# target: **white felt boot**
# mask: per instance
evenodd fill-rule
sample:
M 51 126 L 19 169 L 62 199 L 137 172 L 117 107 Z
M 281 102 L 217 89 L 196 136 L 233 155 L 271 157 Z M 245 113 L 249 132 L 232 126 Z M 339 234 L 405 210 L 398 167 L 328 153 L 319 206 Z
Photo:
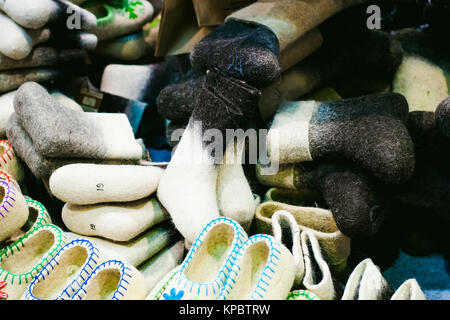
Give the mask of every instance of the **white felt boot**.
M 127 202 L 142 199 L 150 195 L 156 191 L 161 176 L 164 170 L 153 166 L 119 165 L 75 164 L 71 164 L 57 169 L 50 177 L 50 188 L 54 196 L 63 201 L 71 204 L 84 205 L 111 202 Z
M 109 260 L 99 265 L 92 273 L 73 297 L 73 300 L 144 300 L 146 293 L 145 280 L 138 270 L 128 263 L 118 260 Z
M 11 145 L 7 140 L 0 140 L 0 169 L 7 172 L 12 175 L 19 184 L 21 183 L 24 177 L 24 169 L 22 164 L 18 158 L 17 158 Z
M 336 294 L 333 281 L 330 270 L 322 255 L 319 243 L 313 232 L 308 230 L 302 232 L 301 237 L 305 266 L 305 274 L 303 282 L 303 285 L 307 290 L 312 292 L 322 300 L 332 300 L 336 299 Z
M 106 260 L 104 256 L 92 242 L 84 240 L 74 240 L 62 247 L 58 252 L 41 271 L 30 284 L 24 294 L 21 300 L 70 300 L 77 291 L 99 264 Z
M 295 279 L 296 267 L 294 259 L 292 255 L 286 247 L 277 241 L 272 236 L 258 234 L 251 237 L 244 243 L 237 254 L 237 258 L 228 276 L 223 289 L 219 296 L 219 299 L 228 300 L 285 300 L 291 289 Z
M 395 291 L 395 292 L 393 296 L 392 295 L 391 300 L 427 300 L 424 293 L 423 292 L 416 280 L 417 279 L 410 279 L 406 281 Z
M 294 258 L 295 264 L 295 279 L 293 287 L 298 288 L 302 283 L 305 271 L 303 255 L 300 236 L 301 232 L 296 220 L 288 211 L 283 210 L 279 210 L 274 213 L 271 220 L 272 220 L 273 231 L 274 237 L 278 242 L 283 243 L 282 238 L 282 226 L 288 228 L 291 234 L 292 240 L 291 252 Z
M 391 288 L 381 273 L 378 266 L 375 265 L 369 257 L 359 263 L 355 268 L 349 277 L 341 300 L 385 300 L 390 298 L 393 292 Z
M 0 242 L 8 238 L 22 227 L 28 219 L 29 214 L 26 202 L 22 194 L 11 184 L 4 180 L 0 180 Z
M 229 143 L 224 154 L 223 164 L 219 165 L 219 171 L 217 181 L 217 201 L 220 214 L 236 221 L 247 231 L 248 231 L 253 220 L 254 214 L 256 208 L 255 201 L 252 191 L 246 178 L 242 166 L 242 155 L 244 150 L 245 142 L 242 138 L 235 143 Z
M 191 299 L 208 300 L 215 300 L 221 291 L 228 275 L 235 261 L 237 253 L 239 249 L 247 238 L 247 235 L 241 226 L 231 219 L 222 217 L 213 220 L 208 223 L 193 244 L 189 252 L 180 269 L 165 290 L 161 298 L 163 300 L 187 300 Z
M 32 30 L 25 30 L 8 17 L 1 13 L 0 14 L 0 37 L 2 40 L 0 43 L 0 53 L 12 59 L 19 60 L 28 56 L 31 52 L 34 45 L 47 41 L 50 36 L 50 29 Z
M 161 178 L 157 192 L 158 198 L 169 213 L 175 226 L 185 238 L 188 243 L 193 243 L 204 227 L 211 221 L 219 217 L 219 210 L 217 204 L 216 188 L 217 184 L 218 167 L 214 159 L 202 144 L 202 129 L 191 120 L 183 135 L 167 168 Z
M 161 222 L 169 217 L 167 211 L 163 208 L 155 197 L 129 202 L 100 204 L 83 206 L 66 203 L 62 210 L 62 220 L 68 229 L 78 234 L 90 236 L 98 236 L 115 241 L 129 241 L 153 226 Z
M 100 42 L 95 51 L 99 55 L 115 58 L 120 60 L 129 61 L 133 61 L 142 58 L 146 51 L 147 45 L 145 41 L 144 35 L 142 29 L 136 33 L 130 34 L 106 41 Z
M 64 246 L 66 238 L 62 230 L 56 226 L 50 224 L 41 226 L 35 229 L 19 241 L 3 249 L 0 255 L 0 278 L 7 282 L 7 286 L 1 290 L 8 294 L 8 299 L 13 300 L 19 300 L 33 279 L 60 249 Z

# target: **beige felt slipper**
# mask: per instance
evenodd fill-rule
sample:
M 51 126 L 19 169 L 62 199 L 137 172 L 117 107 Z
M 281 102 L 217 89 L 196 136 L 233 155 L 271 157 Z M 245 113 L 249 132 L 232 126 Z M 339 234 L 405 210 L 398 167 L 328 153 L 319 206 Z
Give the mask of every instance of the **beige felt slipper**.
M 287 300 L 320 300 L 320 298 L 313 293 L 307 290 L 295 290 L 291 292 L 290 292 L 286 299 Z
M 29 213 L 26 202 L 21 192 L 16 189 L 13 184 L 11 184 L 4 180 L 0 180 L 0 242 L 8 238 L 22 227 L 28 219 Z
M 267 235 L 258 234 L 251 237 L 242 245 L 237 254 L 237 258 L 228 276 L 222 291 L 217 299 L 228 300 L 285 300 L 291 289 L 295 279 L 296 268 L 294 258 L 287 248 L 272 237 Z
M 392 295 L 391 300 L 427 300 L 424 293 L 423 292 L 416 280 L 417 279 L 410 279 L 406 281 L 395 291 L 395 292 L 393 296 Z
M 73 300 L 144 300 L 146 296 L 146 291 L 145 280 L 139 271 L 133 266 L 125 262 L 118 260 L 108 260 L 97 267 L 82 285 L 78 291 L 73 295 Z
M 145 40 L 143 30 L 139 30 L 138 32 L 130 34 L 106 41 L 100 42 L 95 51 L 97 54 L 125 61 L 132 61 L 137 60 L 143 57 L 145 53 L 147 48 L 147 44 Z
M 150 195 L 156 191 L 161 176 L 164 170 L 160 168 L 152 166 L 124 165 L 110 165 L 77 163 L 64 166 L 54 171 L 50 178 L 50 188 L 53 194 L 59 199 L 70 204 L 83 205 L 95 204 L 107 202 L 127 202 L 142 199 Z
M 13 300 L 19 300 L 33 279 L 60 249 L 64 246 L 66 238 L 62 230 L 54 225 L 49 224 L 43 225 L 26 234 L 22 239 L 2 250 L 0 254 L 0 278 L 7 282 L 7 286 L 1 290 L 8 295 L 8 299 Z
M 131 202 L 115 203 L 109 203 L 83 206 L 70 204 L 66 203 L 62 210 L 62 219 L 67 228 L 71 231 L 78 234 L 90 236 L 98 236 L 115 241 L 129 241 L 153 226 L 169 218 L 169 215 L 156 198 L 152 197 Z
M 7 172 L 12 175 L 19 184 L 21 183 L 24 177 L 24 169 L 21 161 L 17 158 L 11 145 L 7 140 L 0 140 L 0 169 Z
M 182 266 L 180 265 L 179 265 L 168 272 L 154 287 L 146 298 L 146 300 L 160 300 L 161 297 L 165 290 L 180 270 Z
M 22 300 L 67 300 L 72 299 L 73 295 L 79 290 L 81 286 L 100 263 L 107 260 L 94 244 L 86 240 L 74 240 L 62 247 L 58 252 L 32 281 L 23 295 Z
M 386 300 L 391 298 L 393 291 L 381 273 L 379 267 L 375 265 L 371 259 L 367 258 L 359 263 L 352 272 L 347 281 L 345 289 L 341 300 Z
M 5 171 L 1 170 L 0 171 L 0 180 L 3 180 L 11 184 L 15 187 L 17 191 L 21 192 L 21 189 L 19 184 L 12 175 Z

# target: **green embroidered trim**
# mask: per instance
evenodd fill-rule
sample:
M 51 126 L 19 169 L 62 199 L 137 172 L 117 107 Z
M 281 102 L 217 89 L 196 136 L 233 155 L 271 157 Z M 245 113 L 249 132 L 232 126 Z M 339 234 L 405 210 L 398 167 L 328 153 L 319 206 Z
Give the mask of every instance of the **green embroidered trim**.
M 144 6 L 142 2 L 143 1 L 135 0 L 113 0 L 111 4 L 116 10 L 119 15 L 125 16 L 128 12 L 128 18 L 130 19 L 134 19 L 138 18 L 140 14 L 144 13 Z
M 34 208 L 38 210 L 38 217 L 32 227 L 32 229 L 36 228 L 42 225 L 49 224 L 51 223 L 51 219 L 47 209 L 45 208 L 43 204 L 35 200 L 26 199 L 27 206 L 30 207 Z
M 44 256 L 35 267 L 27 273 L 21 274 L 13 274 L 4 269 L 0 268 L 0 277 L 1 281 L 8 281 L 8 278 L 10 278 L 10 282 L 13 286 L 15 281 L 18 277 L 18 285 L 22 284 L 23 279 L 27 284 L 33 280 L 34 276 L 39 273 L 42 269 L 61 248 L 65 244 L 65 240 L 63 231 L 58 227 L 54 225 L 46 224 L 35 228 L 31 231 L 26 234 L 20 239 L 14 243 L 7 247 L 1 250 L 0 255 L 0 266 L 3 261 L 16 252 L 19 252 L 24 246 L 25 248 L 26 240 L 30 238 L 35 234 L 43 230 L 50 230 L 55 236 L 55 242 L 48 252 Z
M 307 299 L 305 300 L 320 300 L 316 295 L 309 291 L 305 290 L 297 290 L 290 292 L 286 299 L 287 300 L 295 300 L 295 298 L 299 297 L 303 297 Z
M 176 269 L 172 274 L 167 280 L 164 284 L 157 292 L 153 297 L 153 300 L 158 300 L 169 284 L 170 282 L 177 273 L 179 270 L 179 268 L 176 268 Z

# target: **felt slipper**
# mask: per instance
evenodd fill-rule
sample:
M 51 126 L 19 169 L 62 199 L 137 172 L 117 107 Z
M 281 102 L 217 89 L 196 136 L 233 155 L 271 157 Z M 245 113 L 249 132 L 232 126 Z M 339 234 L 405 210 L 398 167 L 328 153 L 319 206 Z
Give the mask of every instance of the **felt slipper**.
M 328 262 L 330 267 L 334 272 L 339 273 L 345 270 L 347 264 L 347 260 L 350 254 L 351 246 L 351 240 L 339 230 L 334 219 L 332 211 L 312 206 L 295 206 L 279 202 L 267 201 L 258 206 L 255 215 L 255 230 L 259 233 L 266 233 L 271 234 L 275 227 L 273 221 L 275 213 L 280 210 L 289 212 L 295 219 L 300 231 L 310 230 L 316 237 L 323 251 L 324 258 Z M 304 192 L 301 199 L 308 199 Z
M 13 112 L 14 114 L 14 107 L 13 102 L 16 91 L 13 91 L 0 95 L 0 138 L 5 140 L 6 136 L 6 129 L 9 117 L 10 117 Z
M 170 271 L 181 264 L 183 260 L 185 247 L 183 241 L 179 241 L 174 244 L 166 247 L 157 254 L 150 259 L 139 266 L 138 269 L 144 277 L 146 281 L 147 293 L 148 295 L 152 291 L 164 276 Z
M 313 293 L 307 290 L 293 290 L 295 291 L 291 291 L 287 297 L 286 300 L 320 300 L 320 298 Z
M 19 184 L 21 183 L 24 177 L 24 169 L 22 164 L 18 158 L 17 158 L 11 145 L 7 140 L 0 140 L 0 169 L 7 172 L 12 175 Z
M 427 300 L 425 295 L 416 280 L 417 279 L 409 279 L 404 282 L 395 292 L 391 298 L 391 300 Z
M 103 1 L 92 1 L 90 0 L 82 4 L 82 7 L 94 14 L 97 19 L 97 27 L 89 31 L 90 31 L 97 35 L 99 41 L 103 41 L 115 38 L 127 34 L 129 34 L 142 28 L 146 23 L 150 21 L 154 12 L 153 7 L 147 0 L 126 0 L 112 3 L 111 5 Z
M 2 71 L 0 73 L 0 93 L 9 91 L 14 90 L 20 87 L 24 83 L 29 81 L 33 81 L 43 83 L 63 77 L 64 72 L 62 69 L 48 68 L 28 68 L 26 69 L 22 69 Z
M 0 46 L 0 53 L 14 60 L 18 60 L 26 58 L 30 53 L 35 44 L 46 42 L 50 37 L 50 29 L 31 30 L 27 30 L 18 25 L 12 20 L 4 14 L 0 13 L 0 36 L 2 40 Z M 7 1 L 9 3 L 15 1 Z
M 0 242 L 8 238 L 23 226 L 27 220 L 29 215 L 26 202 L 21 192 L 16 189 L 13 184 L 9 183 L 4 180 L 0 180 L 0 193 L 1 197 L 0 210 Z
M 93 271 L 101 262 L 106 260 L 96 246 L 91 242 L 84 240 L 75 240 L 70 242 L 60 249 L 56 255 L 51 259 L 29 285 L 23 296 L 23 300 L 70 300 Z
M 242 227 L 234 221 L 227 218 L 221 217 L 211 221 L 206 225 L 193 244 L 180 269 L 162 295 L 162 300 L 179 300 L 184 299 L 215 300 L 219 296 L 228 275 L 237 257 L 237 252 L 247 238 L 246 234 Z
M 272 222 L 274 238 L 279 242 L 285 244 L 282 240 L 283 237 L 282 224 L 284 228 L 287 224 L 290 232 L 291 245 L 286 247 L 291 250 L 295 263 L 295 280 L 293 286 L 295 289 L 301 285 L 304 275 L 305 270 L 304 265 L 303 255 L 300 236 L 301 232 L 296 220 L 291 213 L 285 210 L 277 210 L 273 215 L 271 219 Z
M 138 160 L 142 158 L 142 148 L 135 140 L 132 129 L 126 115 L 115 113 L 110 114 L 87 112 L 80 113 L 60 106 L 43 87 L 36 83 L 29 82 L 22 85 L 15 95 L 14 106 L 23 127 L 33 141 L 34 146 L 39 154 L 43 156 L 60 158 L 64 157 L 77 158 L 127 160 Z M 71 119 L 70 123 L 61 119 Z M 43 130 L 44 123 L 47 130 Z
M 18 241 L 2 250 L 0 254 L 0 277 L 9 285 L 2 291 L 6 292 L 11 300 L 19 300 L 33 279 L 60 249 L 65 243 L 66 239 L 62 230 L 56 226 L 50 224 L 40 226 L 34 229 Z
M 327 263 L 322 256 L 320 244 L 312 231 L 308 230 L 302 232 L 301 239 L 305 265 L 305 275 L 303 281 L 303 285 L 307 290 L 312 292 L 322 300 L 334 300 L 339 298 L 340 294 L 339 289 L 331 273 Z
M 100 55 L 126 61 L 130 61 L 137 60 L 142 58 L 146 51 L 147 47 L 142 29 L 140 31 L 113 39 L 107 41 L 103 41 L 96 47 L 95 52 Z
M 153 226 L 169 218 L 169 215 L 156 198 L 156 196 L 151 198 L 146 198 L 131 202 L 114 203 L 110 203 L 90 205 L 83 206 L 66 203 L 62 210 L 62 219 L 66 227 L 71 231 L 81 235 L 94 236 L 98 236 L 115 241 L 129 241 Z
M 129 264 L 129 263 L 117 260 L 109 260 L 99 265 L 88 277 L 86 281 L 82 284 L 80 288 L 73 296 L 72 300 L 144 300 L 146 293 L 145 280 L 136 268 Z
M 347 281 L 344 292 L 342 296 L 342 300 L 387 300 L 394 294 L 392 289 L 384 278 L 379 269 L 372 261 L 369 257 L 359 263 L 354 269 Z
M 146 300 L 160 300 L 165 290 L 173 280 L 175 277 L 179 272 L 182 266 L 180 265 L 179 265 L 167 273 L 154 287 L 146 298 Z M 174 288 L 172 292 L 171 290 L 171 296 L 176 296 L 176 293 Z
M 408 105 L 405 98 L 401 94 L 390 93 L 364 96 L 350 99 L 345 99 L 327 102 L 304 101 L 296 102 L 286 102 L 280 106 L 271 125 L 267 138 L 267 145 L 268 153 L 272 161 L 283 163 L 292 163 L 316 160 L 320 158 L 342 158 L 352 161 L 367 170 L 382 181 L 389 183 L 402 183 L 410 178 L 414 169 L 414 150 L 412 141 L 405 125 L 408 112 Z M 383 147 L 380 151 L 379 141 L 383 141 Z
M 292 287 L 295 278 L 296 270 L 294 258 L 287 248 L 270 236 L 261 234 L 250 237 L 240 248 L 236 255 L 236 259 L 227 278 L 224 286 L 218 298 L 220 300 L 281 300 L 286 299 Z
M 21 189 L 19 184 L 12 175 L 5 171 L 1 170 L 0 171 L 0 180 L 4 180 L 10 184 L 11 184 L 15 187 L 17 191 L 21 192 Z
M 52 97 L 62 105 L 63 105 L 75 111 L 82 112 L 84 112 L 81 106 L 75 101 L 71 98 L 59 91 L 52 91 L 51 94 Z
M 57 169 L 50 177 L 50 188 L 53 194 L 59 199 L 72 205 L 85 205 L 109 202 L 129 202 L 145 198 L 156 192 L 159 180 L 164 170 L 157 167 L 129 165 L 107 165 L 85 164 L 71 164 Z
M 158 253 L 164 248 L 180 239 L 178 232 L 167 222 L 164 222 L 149 229 L 130 241 L 124 242 L 117 242 L 95 237 L 84 236 L 76 234 L 70 232 L 66 232 L 67 237 L 71 240 L 80 239 L 88 240 L 92 242 L 110 259 L 126 261 L 136 267 L 140 265 Z

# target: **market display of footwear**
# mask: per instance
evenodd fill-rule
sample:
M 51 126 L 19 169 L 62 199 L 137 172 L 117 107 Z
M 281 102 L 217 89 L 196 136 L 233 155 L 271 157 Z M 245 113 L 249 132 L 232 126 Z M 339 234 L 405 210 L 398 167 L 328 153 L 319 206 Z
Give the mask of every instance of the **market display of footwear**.
M 310 300 L 450 300 L 449 254 L 450 186 L 450 49 L 448 39 L 450 4 L 447 0 L 351 0 L 284 0 L 224 1 L 216 5 L 204 0 L 0 0 L 0 300 L 8 300 L 250 300 Z

